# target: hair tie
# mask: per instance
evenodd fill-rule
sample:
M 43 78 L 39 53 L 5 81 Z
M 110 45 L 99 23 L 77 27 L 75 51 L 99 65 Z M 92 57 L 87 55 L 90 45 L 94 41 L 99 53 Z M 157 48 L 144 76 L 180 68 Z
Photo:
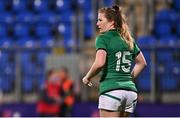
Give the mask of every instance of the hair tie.
M 115 5 L 116 6 L 112 6 L 112 10 L 113 9 L 117 12 L 119 12 L 119 6 Z

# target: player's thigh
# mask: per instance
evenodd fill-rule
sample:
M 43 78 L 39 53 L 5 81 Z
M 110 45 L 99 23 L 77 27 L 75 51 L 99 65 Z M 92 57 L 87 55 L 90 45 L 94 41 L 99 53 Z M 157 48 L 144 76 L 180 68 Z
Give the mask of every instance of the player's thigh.
M 105 93 L 99 96 L 99 103 L 98 108 L 101 109 L 107 110 L 110 111 L 119 111 L 119 109 L 121 102 L 121 98 L 119 98 L 115 93 L 114 95 L 112 91 L 109 92 Z
M 132 113 L 133 113 L 137 103 L 137 93 L 132 91 L 127 91 L 126 96 L 127 102 L 126 100 L 125 112 Z
M 120 117 L 130 117 L 131 113 L 122 111 L 121 110 L 119 118 Z
M 119 111 L 112 111 L 101 109 L 100 110 L 100 117 L 119 117 L 120 113 Z

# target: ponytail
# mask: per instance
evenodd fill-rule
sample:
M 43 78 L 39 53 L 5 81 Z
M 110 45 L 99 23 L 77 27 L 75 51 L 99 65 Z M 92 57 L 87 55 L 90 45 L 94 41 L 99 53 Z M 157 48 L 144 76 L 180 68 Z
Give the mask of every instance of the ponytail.
M 134 39 L 131 34 L 127 23 L 126 20 L 125 16 L 122 14 L 122 26 L 120 27 L 120 31 L 119 31 L 123 39 L 124 41 L 125 39 L 125 41 L 129 46 L 130 50 L 133 50 L 134 46 Z
M 134 41 L 133 37 L 132 37 L 127 23 L 125 15 L 123 14 L 121 8 L 120 7 L 115 5 L 115 6 L 112 7 L 112 10 L 113 8 L 116 12 L 117 16 L 116 21 L 115 19 L 116 24 L 120 24 L 121 22 L 121 25 L 118 25 L 116 26 L 117 28 L 123 39 L 129 46 L 130 50 L 133 50 L 134 46 Z

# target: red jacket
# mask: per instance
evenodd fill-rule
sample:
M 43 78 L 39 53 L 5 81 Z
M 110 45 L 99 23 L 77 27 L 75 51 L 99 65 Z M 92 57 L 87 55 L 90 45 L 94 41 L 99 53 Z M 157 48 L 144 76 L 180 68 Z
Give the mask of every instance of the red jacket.
M 60 111 L 60 106 L 56 100 L 55 99 L 55 98 L 59 98 L 60 96 L 61 87 L 60 84 L 59 84 L 56 82 L 46 82 L 46 84 L 43 90 L 42 91 L 41 99 L 39 101 L 37 105 L 37 109 L 38 113 L 51 114 L 58 114 Z

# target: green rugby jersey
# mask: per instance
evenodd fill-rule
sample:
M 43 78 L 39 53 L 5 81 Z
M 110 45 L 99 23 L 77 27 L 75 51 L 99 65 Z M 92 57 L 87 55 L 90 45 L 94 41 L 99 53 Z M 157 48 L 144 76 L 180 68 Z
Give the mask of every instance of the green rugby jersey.
M 111 31 L 104 32 L 97 36 L 95 45 L 96 49 L 97 50 L 102 49 L 106 51 L 107 53 L 106 62 L 102 72 L 102 76 L 100 82 L 100 94 L 101 94 L 107 91 L 118 89 L 123 89 L 128 90 L 137 91 L 135 84 L 132 80 L 131 73 L 131 65 L 137 55 L 139 54 L 140 50 L 136 44 L 135 42 L 134 45 L 134 49 L 132 50 L 130 50 L 128 45 L 127 44 L 122 38 L 118 32 L 114 30 L 109 30 Z

